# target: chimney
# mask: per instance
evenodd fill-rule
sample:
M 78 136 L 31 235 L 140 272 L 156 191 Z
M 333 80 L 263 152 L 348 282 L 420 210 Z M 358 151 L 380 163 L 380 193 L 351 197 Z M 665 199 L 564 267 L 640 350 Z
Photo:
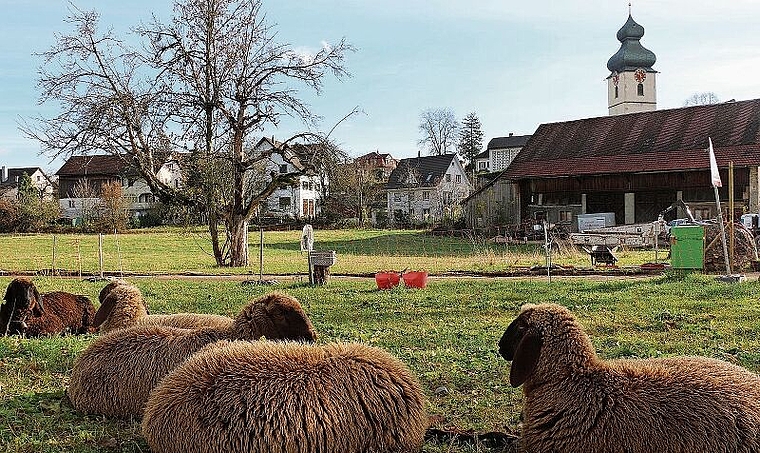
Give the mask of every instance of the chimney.
M 421 156 L 421 152 L 422 151 L 418 150 L 418 154 L 417 158 L 420 158 Z
M 0 182 L 4 182 L 3 183 L 7 181 L 9 176 L 8 172 L 8 168 L 6 166 L 2 166 L 1 169 L 1 173 L 2 173 Z
M 509 137 L 512 137 L 513 135 L 513 134 L 511 131 L 509 134 Z

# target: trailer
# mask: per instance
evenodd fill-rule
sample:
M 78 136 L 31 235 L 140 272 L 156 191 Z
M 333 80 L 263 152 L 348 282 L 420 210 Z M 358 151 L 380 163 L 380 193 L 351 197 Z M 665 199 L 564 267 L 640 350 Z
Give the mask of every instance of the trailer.
M 658 220 L 654 222 L 610 227 L 587 230 L 585 232 L 573 233 L 569 234 L 572 244 L 591 247 L 596 246 L 605 246 L 611 248 L 622 246 L 637 248 L 655 247 L 660 233 L 664 231 L 664 222 Z

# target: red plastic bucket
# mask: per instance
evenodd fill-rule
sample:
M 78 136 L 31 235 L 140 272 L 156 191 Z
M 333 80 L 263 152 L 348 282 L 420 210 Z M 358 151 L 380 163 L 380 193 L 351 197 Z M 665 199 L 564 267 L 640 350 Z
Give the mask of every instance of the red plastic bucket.
M 411 272 L 407 272 L 402 275 L 404 282 L 405 286 L 413 288 L 425 288 L 427 281 L 428 277 L 428 273 L 424 271 L 413 271 Z
M 387 290 L 399 285 L 401 277 L 398 272 L 379 272 L 375 274 L 375 278 L 378 289 L 383 290 Z

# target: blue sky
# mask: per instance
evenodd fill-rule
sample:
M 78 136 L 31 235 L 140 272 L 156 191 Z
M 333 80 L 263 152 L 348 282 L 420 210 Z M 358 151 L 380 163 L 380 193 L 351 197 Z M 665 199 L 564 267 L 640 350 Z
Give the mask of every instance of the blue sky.
M 613 0 L 469 0 L 263 0 L 269 21 L 277 25 L 279 39 L 299 49 L 314 49 L 345 36 L 357 49 L 345 62 L 353 77 L 341 82 L 329 79 L 320 97 L 304 91 L 303 96 L 323 118 L 326 130 L 357 105 L 363 113 L 340 125 L 333 136 L 353 157 L 375 150 L 401 158 L 417 155 L 419 113 L 430 108 L 450 108 L 460 118 L 473 111 L 481 118 L 486 139 L 509 134 L 530 134 L 542 123 L 607 115 L 606 62 L 620 47 L 614 35 L 627 19 L 629 1 Z M 753 0 L 634 0 L 632 10 L 634 19 L 646 29 L 641 43 L 656 54 L 658 109 L 680 107 L 691 94 L 708 91 L 715 92 L 721 100 L 760 98 L 760 53 L 755 46 L 760 39 L 760 2 Z M 54 112 L 55 105 L 37 105 L 36 72 L 41 60 L 33 55 L 52 46 L 55 33 L 69 32 L 64 22 L 70 2 L 55 0 L 0 0 L 5 16 L 0 35 L 0 164 L 12 166 L 40 166 L 55 173 L 62 163 L 39 155 L 40 145 L 24 137 L 17 129 L 20 118 Z M 80 9 L 95 9 L 101 13 L 101 26 L 124 32 L 153 13 L 168 19 L 172 2 L 152 0 L 74 0 Z M 263 134 L 284 137 L 297 131 L 298 125 L 289 123 L 277 130 L 267 129 Z

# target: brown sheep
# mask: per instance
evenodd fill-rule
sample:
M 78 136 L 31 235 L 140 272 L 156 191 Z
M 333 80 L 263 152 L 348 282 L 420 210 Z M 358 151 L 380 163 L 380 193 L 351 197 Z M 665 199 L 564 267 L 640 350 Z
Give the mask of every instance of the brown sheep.
M 68 333 L 79 334 L 90 333 L 95 331 L 93 324 L 95 311 L 94 306 L 86 296 L 73 294 L 59 291 L 41 294 L 31 280 L 19 276 L 10 282 L 5 294 L 5 302 L 0 309 L 0 331 L 1 335 L 17 334 L 29 337 L 37 337 L 43 335 L 63 334 Z
M 513 387 L 523 385 L 524 405 L 521 445 L 525 452 L 620 452 L 641 453 L 760 452 L 760 376 L 730 363 L 703 357 L 684 357 L 605 361 L 598 358 L 590 340 L 580 324 L 566 308 L 553 304 L 525 305 L 520 314 L 508 327 L 499 342 L 499 354 L 511 361 L 510 382 Z
M 205 348 L 168 375 L 151 394 L 146 406 L 142 429 L 151 451 L 158 453 L 203 453 L 230 452 L 309 453 L 420 452 L 428 422 L 419 382 L 403 363 L 381 349 L 359 344 L 330 344 L 322 346 L 285 342 L 232 342 Z
M 95 325 L 101 333 L 132 326 L 137 324 L 137 319 L 148 316 L 147 304 L 145 302 L 141 292 L 135 285 L 121 283 L 114 286 L 106 295 L 103 299 L 100 307 L 95 317 Z M 101 296 L 105 289 L 101 292 Z
M 156 315 L 150 315 L 147 304 L 138 288 L 123 281 L 116 280 L 105 286 L 100 293 L 101 305 L 95 317 L 95 324 L 100 333 L 105 333 L 118 329 L 139 325 L 161 325 L 170 327 L 191 328 L 211 327 L 221 329 L 230 327 L 234 321 L 231 317 L 211 314 L 199 314 L 187 313 Z
M 98 338 L 76 358 L 71 376 L 68 394 L 75 408 L 82 412 L 118 417 L 141 416 L 149 393 L 165 375 L 201 348 L 218 340 L 233 339 L 254 341 L 261 338 L 306 341 L 315 341 L 317 336 L 311 323 L 296 299 L 283 294 L 273 293 L 255 300 L 245 306 L 230 327 L 221 329 L 205 328 L 191 330 L 164 326 L 137 326 L 113 331 Z

